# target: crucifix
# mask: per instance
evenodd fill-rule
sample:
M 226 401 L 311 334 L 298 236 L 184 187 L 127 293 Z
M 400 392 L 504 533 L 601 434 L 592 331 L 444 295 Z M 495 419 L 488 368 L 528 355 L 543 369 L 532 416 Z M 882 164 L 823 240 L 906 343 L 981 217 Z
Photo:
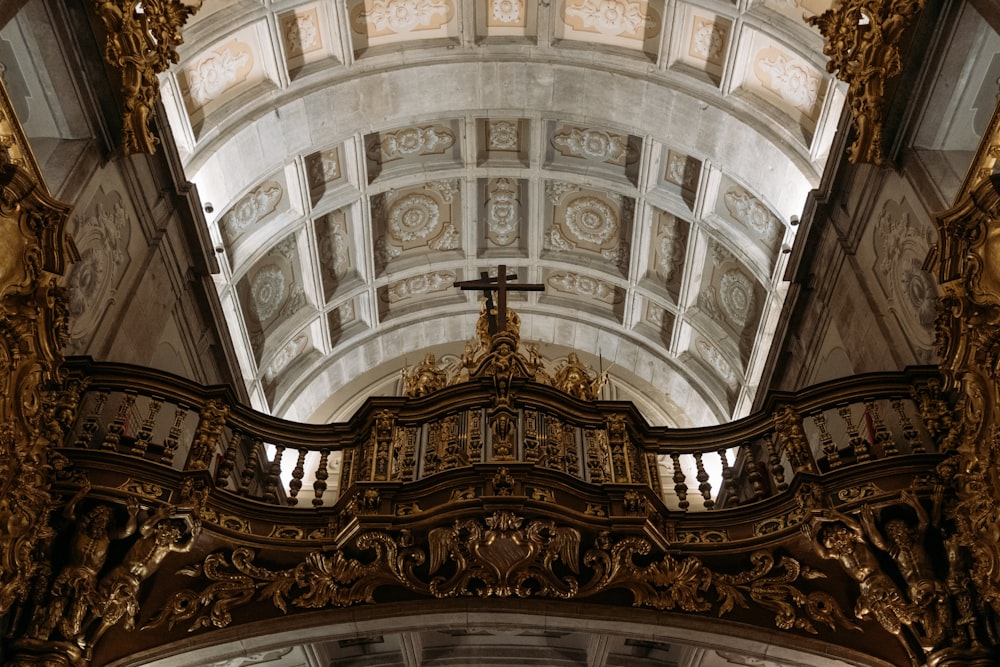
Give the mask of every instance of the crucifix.
M 492 299 L 491 291 L 497 291 L 496 318 L 489 318 L 489 333 L 492 335 L 506 330 L 507 291 L 544 291 L 544 284 L 511 284 L 506 281 L 518 279 L 516 274 L 507 275 L 506 266 L 501 264 L 498 268 L 496 277 L 490 278 L 487 272 L 481 272 L 479 280 L 456 281 L 453 285 L 463 290 L 477 290 L 482 289 L 487 300 L 487 313 L 491 313 Z

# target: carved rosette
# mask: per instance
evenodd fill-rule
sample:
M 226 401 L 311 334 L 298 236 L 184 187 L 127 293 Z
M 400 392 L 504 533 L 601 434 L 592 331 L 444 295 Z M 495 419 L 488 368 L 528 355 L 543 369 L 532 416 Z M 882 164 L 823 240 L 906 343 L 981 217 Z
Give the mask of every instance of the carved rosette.
M 883 127 L 887 85 L 900 74 L 902 67 L 900 46 L 904 36 L 925 4 L 922 0 L 846 0 L 820 15 L 806 18 L 806 22 L 817 27 L 825 39 L 824 53 L 831 58 L 826 69 L 848 84 L 848 103 L 854 120 L 855 140 L 849 149 L 850 162 L 868 163 L 886 167 L 890 166 L 883 150 Z
M 70 208 L 50 198 L 2 84 L 0 83 L 0 174 L 0 378 L 0 617 L 25 597 L 40 564 L 36 559 L 36 548 L 51 536 L 48 520 L 51 439 L 62 433 L 57 399 L 46 391 L 58 382 L 62 357 L 60 349 L 68 340 L 68 308 L 65 290 L 56 283 L 63 272 L 69 255 L 64 234 Z
M 124 154 L 153 153 L 158 142 L 150 126 L 159 92 L 157 75 L 167 70 L 171 64 L 179 62 L 176 47 L 182 43 L 180 29 L 200 5 L 188 6 L 177 0 L 93 0 L 94 11 L 105 27 L 105 60 L 120 74 L 122 105 L 122 146 Z

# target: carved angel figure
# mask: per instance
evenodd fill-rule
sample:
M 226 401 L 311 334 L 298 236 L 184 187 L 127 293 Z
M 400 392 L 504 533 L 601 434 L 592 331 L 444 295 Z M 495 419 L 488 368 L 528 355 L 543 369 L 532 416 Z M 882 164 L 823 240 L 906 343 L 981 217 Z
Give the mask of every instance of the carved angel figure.
M 577 398 L 585 400 L 596 400 L 601 389 L 607 381 L 608 375 L 607 370 L 595 376 L 590 371 L 580 360 L 576 352 L 571 352 L 567 357 L 566 362 L 557 369 L 554 381 L 556 387 Z
M 434 353 L 427 353 L 422 362 L 411 371 L 404 369 L 402 373 L 404 385 L 404 395 L 411 398 L 424 396 L 444 387 L 447 379 L 446 373 L 438 368 Z

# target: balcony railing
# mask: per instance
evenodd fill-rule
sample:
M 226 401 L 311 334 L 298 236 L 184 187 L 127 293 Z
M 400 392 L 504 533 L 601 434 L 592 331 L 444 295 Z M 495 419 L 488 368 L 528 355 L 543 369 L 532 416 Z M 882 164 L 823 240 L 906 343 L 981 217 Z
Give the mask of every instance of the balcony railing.
M 864 375 L 823 384 L 797 393 L 774 393 L 760 412 L 737 422 L 708 428 L 678 429 L 650 426 L 629 402 L 579 401 L 551 387 L 520 380 L 512 386 L 516 448 L 500 456 L 493 448 L 493 431 L 489 422 L 493 387 L 485 378 L 449 387 L 422 398 L 371 398 L 349 422 L 324 425 L 294 424 L 241 406 L 226 387 L 205 388 L 177 377 L 143 368 L 77 359 L 69 360 L 70 385 L 78 389 L 63 396 L 61 406 L 79 405 L 63 439 L 66 447 L 117 452 L 178 470 L 207 470 L 218 489 L 266 504 L 305 507 L 333 506 L 352 485 L 365 482 L 410 482 L 480 463 L 524 463 L 559 472 L 585 483 L 647 486 L 669 509 L 691 511 L 716 510 L 755 503 L 784 493 L 797 473 L 820 475 L 896 456 L 936 452 L 935 442 L 945 430 L 949 407 L 937 391 L 936 369 L 916 368 L 900 373 Z

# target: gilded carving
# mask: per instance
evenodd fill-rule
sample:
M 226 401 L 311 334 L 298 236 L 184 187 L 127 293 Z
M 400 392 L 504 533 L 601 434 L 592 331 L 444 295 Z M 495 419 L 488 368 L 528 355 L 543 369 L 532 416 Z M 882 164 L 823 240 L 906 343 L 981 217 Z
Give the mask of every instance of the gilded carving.
M 178 60 L 176 49 L 183 41 L 179 30 L 198 7 L 183 4 L 180 0 L 93 0 L 95 13 L 103 23 L 106 32 L 105 59 L 121 76 L 123 150 L 126 155 L 140 152 L 152 153 L 159 142 L 150 126 L 159 92 L 157 76 Z
M 847 0 L 817 16 L 806 17 L 806 22 L 818 28 L 826 41 L 823 52 L 831 58 L 826 69 L 848 84 L 848 104 L 854 120 L 855 139 L 849 149 L 848 155 L 851 162 L 889 166 L 884 150 L 882 133 L 883 129 L 886 86 L 901 73 L 902 67 L 900 44 L 904 34 L 923 7 L 923 0 Z
M 173 552 L 185 553 L 191 550 L 201 531 L 201 521 L 191 514 L 177 515 L 177 507 L 166 505 L 149 517 L 139 528 L 139 536 L 119 563 L 100 580 L 95 598 L 96 614 L 101 620 L 93 619 L 91 629 L 86 639 L 91 647 L 112 627 L 123 621 L 126 630 L 134 629 L 139 606 L 140 584 L 157 571 L 166 556 Z
M 819 624 L 835 629 L 856 629 L 830 594 L 802 585 L 824 576 L 793 558 L 759 550 L 750 555 L 751 568 L 734 574 L 714 572 L 697 558 L 662 554 L 646 538 L 599 533 L 586 551 L 580 531 L 547 519 L 527 519 L 511 511 L 499 510 L 483 518 L 458 518 L 453 524 L 430 528 L 424 537 L 407 531 L 394 534 L 380 529 L 363 533 L 342 549 L 312 553 L 288 569 L 272 569 L 256 564 L 257 553 L 244 547 L 208 555 L 202 562 L 182 569 L 179 573 L 204 582 L 202 586 L 176 591 L 145 628 L 188 624 L 189 630 L 231 625 L 233 608 L 258 600 L 286 613 L 292 607 L 311 609 L 348 606 L 374 600 L 375 591 L 384 586 L 401 587 L 416 594 L 440 598 L 458 596 L 584 599 L 616 589 L 631 592 L 633 605 L 695 613 L 710 612 L 723 616 L 739 608 L 761 608 L 773 613 L 776 628 L 816 633 Z
M 62 437 L 72 416 L 66 410 L 75 411 L 71 397 L 45 392 L 61 384 L 59 374 L 62 356 L 58 350 L 68 342 L 69 328 L 66 291 L 56 283 L 70 257 L 65 231 L 69 209 L 50 197 L 3 85 L 0 81 L 0 133 L 5 143 L 0 155 L 0 343 L 0 617 L 28 595 L 34 576 L 39 573 L 38 548 L 53 536 L 48 519 L 51 476 L 50 458 L 53 441 Z
M 577 353 L 571 352 L 567 357 L 566 361 L 556 369 L 553 385 L 557 388 L 577 398 L 585 400 L 597 400 L 600 392 L 608 378 L 608 371 L 604 371 L 598 374 L 593 372 L 580 361 Z
M 169 628 L 192 619 L 189 630 L 210 627 L 227 627 L 232 621 L 231 609 L 259 597 L 266 600 L 285 613 L 290 606 L 315 609 L 331 606 L 345 606 L 363 601 L 371 602 L 376 588 L 413 577 L 412 568 L 423 563 L 426 555 L 381 531 L 364 533 L 354 542 L 358 548 L 374 554 L 372 559 L 363 561 L 346 556 L 343 551 L 313 552 L 292 569 L 273 571 L 253 563 L 256 555 L 250 548 L 241 547 L 234 549 L 229 556 L 221 552 L 211 554 L 201 563 L 181 569 L 178 574 L 206 579 L 211 583 L 202 590 L 183 589 L 174 593 L 160 612 L 155 615 L 143 629 L 153 628 L 165 625 Z
M 225 423 L 230 409 L 220 401 L 212 399 L 206 402 L 200 413 L 200 418 L 185 465 L 185 470 L 207 470 L 212 459 L 212 455 L 220 448 Z
M 446 373 L 439 368 L 434 353 L 427 353 L 422 362 L 411 369 L 405 368 L 401 371 L 405 396 L 413 398 L 424 396 L 442 388 L 446 385 L 447 377 Z
M 165 489 L 157 484 L 140 480 L 129 478 L 117 488 L 129 494 L 151 500 L 161 500 L 164 496 Z
M 32 626 L 29 630 L 29 637 L 41 640 L 49 639 L 54 635 L 66 641 L 85 645 L 84 622 L 90 612 L 94 612 L 97 595 L 98 576 L 105 563 L 111 543 L 126 538 L 135 532 L 137 525 L 136 517 L 139 510 L 138 502 L 131 497 L 127 503 L 128 517 L 123 525 L 115 527 L 112 507 L 107 505 L 96 505 L 77 523 L 68 554 L 68 561 L 53 581 L 47 606 L 36 608 Z M 67 505 L 66 518 L 73 521 L 76 517 L 74 505 Z
M 810 446 L 802 426 L 802 418 L 791 405 L 779 406 L 773 416 L 776 435 L 776 445 L 779 453 L 784 453 L 788 458 L 796 472 L 816 473 L 817 471 L 812 456 Z
M 508 511 L 497 511 L 483 521 L 474 518 L 455 522 L 454 526 L 431 529 L 428 534 L 429 574 L 428 591 L 436 597 L 450 597 L 471 595 L 482 597 L 526 597 L 532 593 L 544 597 L 571 598 L 577 593 L 578 585 L 573 577 L 559 577 L 553 569 L 556 563 L 561 563 L 574 573 L 578 572 L 580 533 L 572 528 L 556 526 L 553 521 L 533 521 L 524 526 L 524 519 Z M 454 565 L 454 574 L 450 577 L 437 574 L 448 560 Z
M 913 491 L 901 491 L 900 502 L 860 506 L 860 520 L 832 510 L 816 510 L 810 525 L 803 528 L 819 554 L 839 562 L 846 573 L 859 584 L 855 613 L 858 618 L 872 617 L 897 638 L 915 664 L 951 664 L 949 660 L 959 660 L 954 664 L 989 665 L 988 651 L 981 641 L 984 630 L 979 621 L 987 617 L 975 589 L 970 586 L 967 552 L 960 546 L 958 536 L 946 534 L 939 521 L 944 488 L 939 486 L 934 493 L 933 520 Z M 882 551 L 888 559 L 877 559 L 874 550 Z
M 938 250 L 934 261 L 941 294 L 936 323 L 937 345 L 945 381 L 939 391 L 933 386 L 920 402 L 921 417 L 932 436 L 940 432 L 938 448 L 954 455 L 937 469 L 944 479 L 955 487 L 957 501 L 950 510 L 961 545 L 969 550 L 975 563 L 969 574 L 984 600 L 1000 612 L 1000 515 L 997 490 L 1000 486 L 1000 377 L 997 370 L 1000 357 L 1000 273 L 997 269 L 998 245 L 997 222 L 1000 218 L 1000 179 L 993 175 L 1000 141 L 1000 115 L 994 114 L 954 206 L 938 216 Z M 953 413 L 942 400 L 951 391 L 959 397 Z

